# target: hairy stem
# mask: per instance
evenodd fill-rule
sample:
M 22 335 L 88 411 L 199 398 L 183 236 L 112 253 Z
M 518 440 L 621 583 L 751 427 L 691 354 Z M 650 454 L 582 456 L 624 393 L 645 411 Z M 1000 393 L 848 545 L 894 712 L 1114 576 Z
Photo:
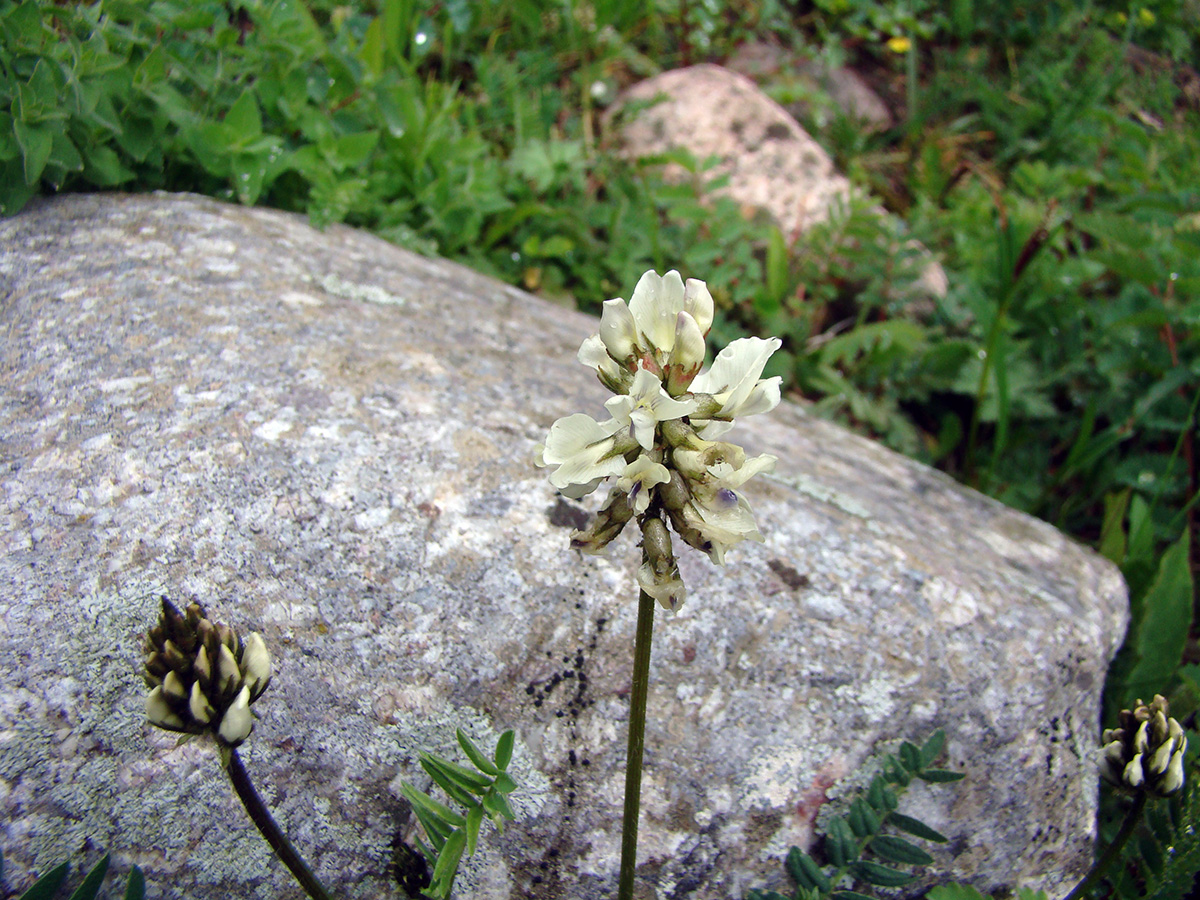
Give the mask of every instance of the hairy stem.
M 277 855 L 288 868 L 313 900 L 331 900 L 331 896 L 326 890 L 282 832 L 255 789 L 235 749 L 222 748 L 222 758 L 235 790 L 257 828 Z
M 626 776 L 618 900 L 632 900 L 633 893 L 640 808 L 641 779 L 645 732 L 646 708 L 655 604 L 655 600 L 643 590 L 639 593 L 639 601 L 631 694 Z
M 1080 900 L 1098 883 L 1114 860 L 1118 858 L 1120 852 L 1132 834 L 1140 819 L 1147 801 L 1147 792 L 1141 791 L 1137 795 L 1116 836 L 1083 879 L 1071 891 L 1063 900 Z

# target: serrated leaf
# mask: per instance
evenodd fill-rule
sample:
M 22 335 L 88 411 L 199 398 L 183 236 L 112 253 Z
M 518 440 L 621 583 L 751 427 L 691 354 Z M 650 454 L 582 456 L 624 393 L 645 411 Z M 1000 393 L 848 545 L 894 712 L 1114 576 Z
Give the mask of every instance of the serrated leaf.
M 461 728 L 457 728 L 456 733 L 459 744 L 470 761 L 481 771 L 490 776 L 494 777 L 500 774 L 500 770 L 470 739 Z
M 502 734 L 499 738 L 494 756 L 494 760 L 497 766 L 502 770 L 506 769 L 512 757 L 514 742 L 514 731 L 510 729 Z
M 99 892 L 108 869 L 110 858 L 106 853 L 88 873 L 77 889 L 70 895 L 69 900 L 94 900 Z
M 921 768 L 931 765 L 941 754 L 945 744 L 945 733 L 943 729 L 936 729 L 920 748 L 920 758 Z
M 902 872 L 869 860 L 861 860 L 849 865 L 849 872 L 856 878 L 881 887 L 897 887 L 909 884 L 917 878 L 912 874 Z
M 894 811 L 889 818 L 889 824 L 914 836 L 937 843 L 948 843 L 948 838 L 916 819 Z
M 145 881 L 143 873 L 139 866 L 134 865 L 130 872 L 124 896 L 124 900 L 144 900 L 145 896 Z
M 948 783 L 958 781 L 965 777 L 965 773 L 951 771 L 940 769 L 928 769 L 918 774 L 921 779 L 931 783 Z
M 871 842 L 870 847 L 872 852 L 892 862 L 913 865 L 928 865 L 933 862 L 933 857 L 924 850 L 901 838 L 889 835 L 879 835 Z
M 786 865 L 792 877 L 801 887 L 814 888 L 824 893 L 829 891 L 832 886 L 829 879 L 814 860 L 805 852 L 797 847 L 792 847 L 789 851 L 786 858 Z
M 22 895 L 18 900 L 50 900 L 55 894 L 61 884 L 67 876 L 69 871 L 69 864 L 65 862 L 52 869 L 43 876 Z

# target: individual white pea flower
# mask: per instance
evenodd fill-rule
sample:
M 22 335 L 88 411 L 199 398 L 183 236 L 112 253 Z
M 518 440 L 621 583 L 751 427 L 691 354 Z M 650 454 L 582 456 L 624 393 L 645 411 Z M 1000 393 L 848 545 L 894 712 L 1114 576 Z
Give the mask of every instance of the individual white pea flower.
M 606 401 L 605 406 L 615 421 L 629 428 L 629 432 L 644 450 L 654 449 L 658 423 L 678 419 L 696 411 L 697 403 L 693 400 L 682 401 L 674 399 L 664 390 L 660 378 L 644 367 L 640 365 L 627 394 L 620 394 Z
M 253 728 L 253 716 L 249 709 L 250 695 L 250 690 L 248 686 L 243 686 L 222 718 L 217 731 L 218 735 L 225 744 L 235 747 L 246 740 Z
M 616 435 L 623 425 L 615 419 L 601 424 L 582 412 L 559 419 L 552 425 L 545 444 L 535 449 L 535 463 L 542 467 L 556 467 L 550 476 L 551 484 L 572 499 L 578 499 L 592 492 L 607 477 L 619 475 L 624 471 L 626 464 L 623 453 L 618 446 Z
M 602 384 L 614 393 L 624 393 L 633 379 L 629 369 L 619 364 L 613 359 L 600 334 L 589 336 L 581 345 L 577 357 L 580 362 L 589 367 L 595 369 Z
M 624 472 L 617 481 L 617 489 L 627 492 L 634 514 L 641 515 L 645 513 L 650 502 L 652 491 L 656 485 L 665 484 L 670 481 L 670 474 L 666 467 L 646 454 L 641 454 L 633 462 L 628 464 Z
M 677 271 L 672 270 L 661 276 L 650 269 L 641 276 L 628 304 L 619 298 L 605 302 L 601 316 L 600 336 L 611 358 L 633 372 L 638 360 L 654 371 L 662 371 L 669 363 L 680 336 L 688 343 L 682 352 L 695 353 L 694 335 L 698 334 L 701 343 L 711 327 L 714 313 L 713 299 L 704 282 L 694 279 L 683 280 Z M 681 325 L 680 313 L 686 313 L 689 323 Z
M 734 340 L 719 354 L 710 368 L 696 376 L 689 387 L 692 392 L 711 394 L 720 406 L 710 420 L 697 423 L 697 430 L 705 437 L 712 438 L 730 429 L 732 418 L 767 412 L 775 408 L 780 401 L 780 376 L 764 379 L 760 377 L 768 359 L 782 344 L 778 338 L 765 339 L 752 337 Z

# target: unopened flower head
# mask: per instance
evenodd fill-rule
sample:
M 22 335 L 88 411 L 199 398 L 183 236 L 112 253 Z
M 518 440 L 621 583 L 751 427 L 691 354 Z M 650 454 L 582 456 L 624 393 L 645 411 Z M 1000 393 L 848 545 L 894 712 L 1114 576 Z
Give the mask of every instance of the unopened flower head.
M 747 458 L 741 448 L 715 439 L 730 429 L 735 417 L 771 411 L 780 401 L 780 377 L 761 378 L 769 357 L 781 345 L 779 339 L 742 338 L 729 344 L 704 373 L 705 340 L 714 319 L 714 301 L 703 281 L 649 271 L 641 277 L 628 304 L 620 298 L 604 302 L 599 332 L 584 341 L 577 356 L 615 396 L 605 404 L 610 418 L 602 423 L 581 412 L 558 420 L 536 452 L 536 464 L 551 468 L 550 483 L 574 500 L 594 491 L 604 480 L 616 479 L 608 500 L 591 527 L 572 535 L 572 546 L 592 553 L 605 547 L 635 515 L 642 529 L 647 559 L 637 577 L 644 590 L 672 610 L 682 602 L 683 591 L 665 527 L 668 522 L 683 540 L 722 564 L 726 550 L 744 539 L 763 540 L 740 488 L 753 474 L 772 471 L 776 459 L 769 455 Z
M 1168 702 L 1160 695 L 1156 695 L 1148 705 L 1139 699 L 1133 710 L 1125 709 L 1119 713 L 1119 727 L 1104 731 L 1100 763 L 1100 774 L 1110 783 L 1129 791 L 1146 791 L 1157 796 L 1166 796 L 1177 792 L 1184 784 L 1184 764 L 1188 741 L 1179 723 L 1168 715 Z
M 151 690 L 146 700 L 147 716 L 151 723 L 167 730 L 196 734 L 211 732 L 225 746 L 236 747 L 248 737 L 253 727 L 253 715 L 248 707 L 265 691 L 270 681 L 272 665 L 269 652 L 260 633 L 252 633 L 243 640 L 227 625 L 210 621 L 201 606 L 193 602 L 182 612 L 164 596 L 159 622 L 151 629 L 146 642 L 146 681 Z

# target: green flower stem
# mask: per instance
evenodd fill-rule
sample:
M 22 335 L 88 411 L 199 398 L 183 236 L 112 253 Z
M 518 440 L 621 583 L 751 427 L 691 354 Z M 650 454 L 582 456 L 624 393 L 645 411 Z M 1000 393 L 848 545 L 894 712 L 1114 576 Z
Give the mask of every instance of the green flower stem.
M 642 764 L 645 739 L 646 709 L 655 605 L 655 600 L 643 590 L 640 591 L 634 657 L 634 668 L 631 693 L 627 761 L 618 900 L 632 900 L 633 893 L 640 806 Z
M 1063 900 L 1078 900 L 1086 895 L 1099 881 L 1112 863 L 1118 856 L 1132 834 L 1141 817 L 1147 802 L 1148 795 L 1146 791 L 1139 791 L 1116 836 L 1080 883 L 1075 886 Z
M 270 846 L 297 879 L 308 895 L 316 900 L 333 900 L 330 895 L 284 835 L 253 786 L 236 750 L 231 748 L 221 748 L 222 760 L 238 795 L 251 818 Z

